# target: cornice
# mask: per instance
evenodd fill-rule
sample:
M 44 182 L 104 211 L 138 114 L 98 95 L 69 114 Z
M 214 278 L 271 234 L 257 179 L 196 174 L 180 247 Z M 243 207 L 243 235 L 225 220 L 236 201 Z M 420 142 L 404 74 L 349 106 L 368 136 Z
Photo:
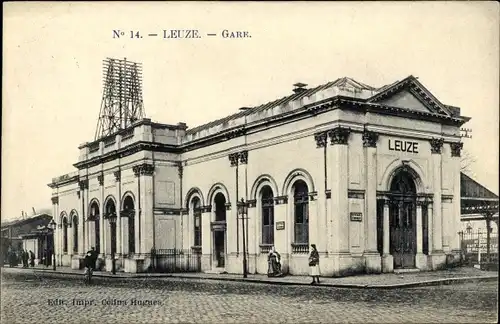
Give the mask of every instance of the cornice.
M 430 121 L 442 124 L 449 124 L 459 126 L 469 120 L 465 117 L 457 118 L 396 107 L 393 107 L 376 103 L 369 103 L 359 99 L 337 96 L 307 105 L 295 110 L 255 122 L 225 130 L 221 132 L 188 142 L 177 145 L 164 144 L 141 141 L 133 143 L 119 149 L 111 151 L 99 156 L 94 157 L 88 160 L 75 163 L 74 166 L 79 169 L 91 167 L 136 153 L 142 151 L 148 151 L 178 154 L 205 147 L 247 134 L 252 129 L 257 129 L 263 126 L 278 126 L 315 115 L 327 112 L 334 109 L 339 109 L 365 112 L 374 112 L 379 114 L 396 116 Z M 96 143 L 90 143 L 85 146 L 89 146 Z

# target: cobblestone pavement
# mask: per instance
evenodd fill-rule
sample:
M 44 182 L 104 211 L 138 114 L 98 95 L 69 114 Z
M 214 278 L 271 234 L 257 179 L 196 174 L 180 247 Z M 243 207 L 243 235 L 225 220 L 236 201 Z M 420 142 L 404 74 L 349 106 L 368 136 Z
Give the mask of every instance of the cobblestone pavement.
M 497 321 L 497 282 L 488 282 L 389 290 L 332 288 L 316 286 L 281 286 L 234 282 L 220 282 L 172 278 L 154 281 L 145 279 L 111 280 L 104 278 L 96 279 L 92 285 L 86 286 L 81 281 L 14 276 L 2 278 L 1 311 L 2 323 L 170 323 L 333 323 L 337 322 L 366 323 L 404 323 L 408 322 L 423 323 L 492 323 Z

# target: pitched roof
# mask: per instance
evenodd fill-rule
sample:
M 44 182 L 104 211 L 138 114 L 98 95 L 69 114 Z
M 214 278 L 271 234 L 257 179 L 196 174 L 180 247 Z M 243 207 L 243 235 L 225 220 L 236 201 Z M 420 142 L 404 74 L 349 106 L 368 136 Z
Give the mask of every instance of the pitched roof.
M 494 200 L 494 199 L 498 200 L 499 196 L 494 193 L 465 174 L 461 172 L 460 176 L 461 186 L 461 199 L 475 199 Z
M 194 134 L 204 130 L 210 129 L 216 126 L 222 126 L 242 117 L 251 115 L 281 106 L 285 106 L 295 101 L 295 102 L 303 98 L 310 97 L 319 92 L 335 87 L 341 91 L 344 90 L 349 94 L 345 96 L 351 97 L 371 103 L 375 103 L 389 96 L 393 93 L 405 87 L 410 87 L 411 92 L 426 104 L 431 113 L 449 117 L 456 117 L 457 111 L 443 104 L 430 93 L 414 76 L 411 75 L 406 78 L 378 88 L 360 82 L 348 77 L 339 78 L 334 81 L 326 83 L 310 89 L 303 88 L 295 93 L 261 105 L 253 107 L 247 107 L 236 113 L 187 130 L 186 135 Z
M 217 125 L 222 124 L 234 119 L 259 112 L 290 103 L 292 101 L 300 100 L 302 98 L 311 96 L 319 91 L 334 87 L 355 89 L 359 91 L 366 90 L 376 92 L 377 89 L 348 77 L 343 77 L 331 82 L 326 83 L 313 88 L 307 89 L 264 104 L 246 109 L 234 114 L 210 122 L 187 130 L 186 134 L 192 134 Z
M 1 228 L 3 228 L 11 226 L 17 226 L 22 225 L 41 218 L 52 218 L 52 216 L 45 213 L 41 213 L 43 214 L 39 214 L 28 216 L 25 218 L 6 221 L 1 223 Z

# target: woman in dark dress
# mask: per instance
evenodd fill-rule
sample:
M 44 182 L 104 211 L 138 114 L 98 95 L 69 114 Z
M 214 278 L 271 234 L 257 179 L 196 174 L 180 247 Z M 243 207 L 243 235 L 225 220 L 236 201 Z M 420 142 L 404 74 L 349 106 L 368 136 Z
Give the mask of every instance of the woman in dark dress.
M 311 244 L 312 250 L 310 254 L 309 259 L 310 274 L 313 280 L 311 283 L 312 284 L 320 283 L 319 277 L 320 273 L 319 272 L 319 254 L 316 248 L 316 244 Z
M 274 246 L 273 246 L 270 251 L 268 255 L 268 277 L 282 276 L 281 275 L 281 265 L 280 261 L 281 257 L 279 253 L 276 251 Z

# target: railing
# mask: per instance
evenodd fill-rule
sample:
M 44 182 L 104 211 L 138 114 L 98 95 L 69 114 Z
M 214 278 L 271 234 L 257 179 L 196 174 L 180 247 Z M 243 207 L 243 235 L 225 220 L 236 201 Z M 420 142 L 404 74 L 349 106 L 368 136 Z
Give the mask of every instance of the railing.
M 269 253 L 273 245 L 271 244 L 260 244 L 260 252 L 261 254 L 265 254 Z
M 134 135 L 134 128 L 130 128 L 125 130 L 121 133 L 122 137 L 122 141 L 128 140 L 129 139 L 133 137 Z
M 154 268 L 156 272 L 166 273 L 183 272 L 197 272 L 201 271 L 201 250 L 194 248 L 192 250 L 170 249 L 152 249 L 151 254 L 154 261 Z
M 52 182 L 55 183 L 72 178 L 72 177 L 80 175 L 79 174 L 78 170 L 70 173 L 62 175 L 61 176 L 52 178 Z
M 309 244 L 307 243 L 292 243 L 292 253 L 299 254 L 305 254 L 309 253 Z
M 459 232 L 461 243 L 461 248 L 463 257 L 465 264 L 472 265 L 476 264 L 497 263 L 498 261 L 498 233 L 490 233 L 489 244 L 489 252 L 488 249 L 488 238 L 486 230 L 477 230 L 479 231 Z

